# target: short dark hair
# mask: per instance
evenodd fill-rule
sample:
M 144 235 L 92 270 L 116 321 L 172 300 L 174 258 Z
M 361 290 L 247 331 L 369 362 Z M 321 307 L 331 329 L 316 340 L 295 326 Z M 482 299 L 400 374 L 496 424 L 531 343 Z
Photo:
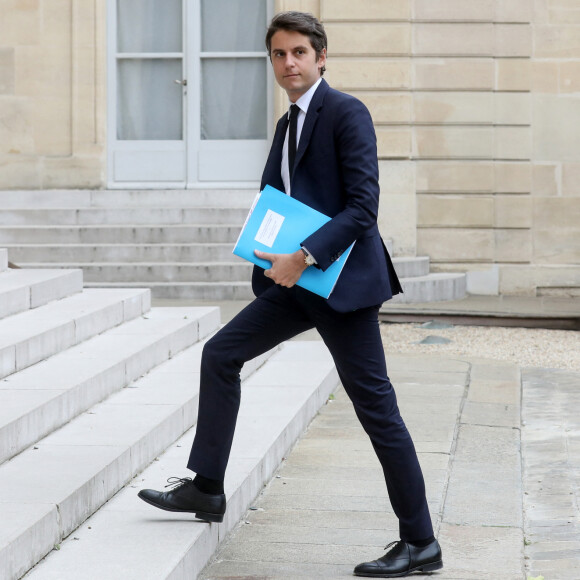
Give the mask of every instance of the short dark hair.
M 268 54 L 271 54 L 271 40 L 274 34 L 279 30 L 294 31 L 298 32 L 308 37 L 312 46 L 316 53 L 316 60 L 320 59 L 323 49 L 327 49 L 327 37 L 323 25 L 316 17 L 311 14 L 297 11 L 289 11 L 280 13 L 274 16 L 267 31 L 265 41 Z M 325 66 L 321 70 L 321 75 L 325 72 Z

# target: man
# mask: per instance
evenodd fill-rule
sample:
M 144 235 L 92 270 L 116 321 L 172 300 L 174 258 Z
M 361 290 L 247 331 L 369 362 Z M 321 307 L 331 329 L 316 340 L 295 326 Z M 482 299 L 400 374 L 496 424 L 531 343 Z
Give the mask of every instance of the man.
M 301 250 L 291 254 L 255 253 L 272 264 L 269 269 L 254 268 L 252 283 L 257 298 L 207 343 L 202 356 L 197 430 L 187 467 L 198 475 L 194 478 L 175 479 L 175 487 L 167 493 L 144 489 L 138 496 L 160 509 L 195 513 L 198 518 L 220 523 L 226 507 L 223 483 L 235 427 L 240 398 L 240 370 L 245 362 L 296 335 L 315 326 L 330 350 L 343 385 L 383 467 L 390 500 L 399 521 L 401 539 L 383 558 L 356 566 L 355 575 L 398 578 L 414 571 L 432 571 L 442 567 L 441 549 L 435 540 L 425 495 L 424 482 L 413 443 L 398 410 L 395 393 L 388 378 L 378 322 L 380 304 L 402 290 L 376 225 L 379 191 L 376 139 L 370 114 L 359 100 L 330 88 L 322 78 L 325 69 L 327 42 L 322 24 L 310 14 L 291 12 L 275 15 L 267 32 L 266 43 L 277 82 L 287 93 L 292 107 L 278 122 L 262 180 L 262 188 L 268 183 L 333 218 L 301 243 Z M 326 300 L 295 285 L 303 271 L 309 267 L 327 268 L 356 240 L 332 295 Z

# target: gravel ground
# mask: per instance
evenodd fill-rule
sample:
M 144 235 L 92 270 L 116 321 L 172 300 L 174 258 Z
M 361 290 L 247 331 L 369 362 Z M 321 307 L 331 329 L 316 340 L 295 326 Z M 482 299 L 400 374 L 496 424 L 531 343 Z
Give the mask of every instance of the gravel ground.
M 418 323 L 407 324 L 381 323 L 381 330 L 387 358 L 389 353 L 411 353 L 470 356 L 514 362 L 523 367 L 539 367 L 571 370 L 580 372 L 580 332 L 555 330 L 473 326 L 453 326 L 447 329 L 427 328 Z M 447 344 L 416 344 L 430 336 L 441 337 L 452 341 Z

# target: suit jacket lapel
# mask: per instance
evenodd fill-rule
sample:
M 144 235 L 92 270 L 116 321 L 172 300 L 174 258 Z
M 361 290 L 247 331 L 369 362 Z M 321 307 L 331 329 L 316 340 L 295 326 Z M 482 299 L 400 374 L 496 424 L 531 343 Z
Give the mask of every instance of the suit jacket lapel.
M 309 144 L 312 135 L 313 129 L 315 125 L 326 94 L 328 92 L 329 86 L 326 81 L 323 79 L 315 92 L 310 103 L 301 133 L 295 161 L 295 168 L 299 165 L 300 161 L 304 154 Z
M 283 117 L 279 121 L 273 139 L 272 146 L 272 150 L 277 152 L 281 157 L 285 138 L 289 123 L 288 115 L 286 112 Z
M 287 114 L 286 114 L 278 121 L 267 161 L 262 178 L 261 189 L 267 184 L 282 191 L 284 190 L 281 174 L 281 165 L 283 146 L 287 129 L 289 122 Z

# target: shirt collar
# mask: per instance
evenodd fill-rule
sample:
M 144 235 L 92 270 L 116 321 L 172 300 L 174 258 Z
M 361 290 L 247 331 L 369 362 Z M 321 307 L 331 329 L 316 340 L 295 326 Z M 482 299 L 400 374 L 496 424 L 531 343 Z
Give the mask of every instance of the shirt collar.
M 290 103 L 290 105 L 295 104 L 300 108 L 300 110 L 306 114 L 311 101 L 316 90 L 322 81 L 322 77 L 320 77 L 318 81 L 305 93 L 294 103 Z M 290 113 L 288 110 L 288 117 Z

